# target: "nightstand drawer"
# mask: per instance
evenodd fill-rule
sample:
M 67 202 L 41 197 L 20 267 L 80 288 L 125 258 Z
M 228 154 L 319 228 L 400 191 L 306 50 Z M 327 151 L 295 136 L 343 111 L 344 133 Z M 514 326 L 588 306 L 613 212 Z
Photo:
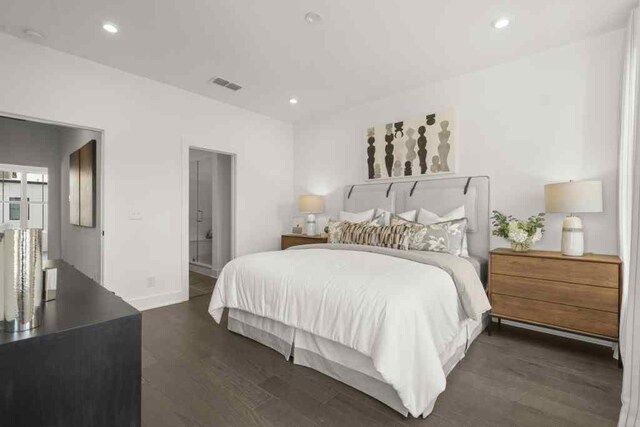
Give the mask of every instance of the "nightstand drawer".
M 491 258 L 491 273 L 548 280 L 614 288 L 618 288 L 618 264 L 591 262 L 569 259 L 548 259 L 522 256 L 500 255 L 493 254 Z
M 618 313 L 618 289 L 584 285 L 572 283 L 549 281 L 529 278 L 492 274 L 490 279 L 492 293 L 525 298 L 542 301 L 593 309 L 615 313 Z
M 572 331 L 613 338 L 618 338 L 618 317 L 616 313 L 545 302 L 497 294 L 492 294 L 492 314 L 516 320 L 552 326 Z

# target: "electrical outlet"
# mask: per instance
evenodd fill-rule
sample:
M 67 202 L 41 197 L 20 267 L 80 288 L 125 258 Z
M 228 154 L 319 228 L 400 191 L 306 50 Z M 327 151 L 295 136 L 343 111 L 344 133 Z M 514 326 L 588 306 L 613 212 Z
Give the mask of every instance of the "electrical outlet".
M 156 279 L 154 276 L 151 276 L 147 277 L 147 286 L 148 288 L 152 288 L 156 286 Z
M 141 211 L 136 209 L 131 209 L 133 210 L 129 210 L 129 220 L 141 220 L 142 218 L 142 213 Z

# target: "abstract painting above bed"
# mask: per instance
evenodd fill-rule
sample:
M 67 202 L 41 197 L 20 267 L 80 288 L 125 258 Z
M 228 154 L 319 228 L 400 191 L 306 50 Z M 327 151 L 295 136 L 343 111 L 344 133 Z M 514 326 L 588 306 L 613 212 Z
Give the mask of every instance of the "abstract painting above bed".
M 455 117 L 453 110 L 448 112 L 427 114 L 413 119 L 380 125 L 368 128 L 366 134 L 368 180 L 410 177 L 418 177 L 454 173 L 456 152 Z

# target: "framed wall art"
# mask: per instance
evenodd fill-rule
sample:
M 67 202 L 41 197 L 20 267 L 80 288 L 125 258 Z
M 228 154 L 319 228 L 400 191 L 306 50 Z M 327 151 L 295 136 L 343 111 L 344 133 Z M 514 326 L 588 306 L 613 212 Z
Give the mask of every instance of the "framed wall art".
M 419 177 L 455 173 L 457 144 L 455 126 L 455 116 L 453 111 L 441 113 L 432 113 L 411 119 L 374 126 L 367 129 L 366 136 L 366 150 L 368 180 Z

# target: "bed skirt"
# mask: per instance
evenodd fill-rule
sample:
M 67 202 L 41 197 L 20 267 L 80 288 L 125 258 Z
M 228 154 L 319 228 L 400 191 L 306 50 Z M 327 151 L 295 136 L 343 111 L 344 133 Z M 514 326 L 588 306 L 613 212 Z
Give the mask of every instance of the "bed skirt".
M 394 388 L 386 382 L 376 370 L 370 357 L 343 345 L 275 321 L 235 309 L 229 309 L 228 328 L 229 330 L 254 340 L 282 354 L 287 360 L 293 355 L 293 363 L 311 368 L 348 385 L 380 401 L 406 417 L 408 412 Z M 485 314 L 481 321 L 466 320 L 461 326 L 459 333 L 440 356 L 444 372 L 447 376 L 464 356 L 469 346 L 488 324 L 488 318 Z M 425 417 L 431 413 L 435 404 L 435 399 L 421 416 Z

